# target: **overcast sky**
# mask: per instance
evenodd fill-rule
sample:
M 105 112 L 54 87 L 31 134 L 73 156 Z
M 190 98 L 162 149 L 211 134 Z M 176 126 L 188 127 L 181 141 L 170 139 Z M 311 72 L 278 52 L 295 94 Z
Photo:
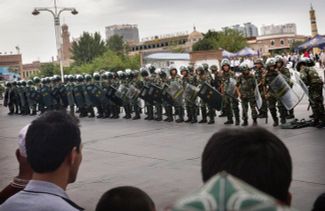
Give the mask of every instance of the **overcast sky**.
M 179 32 L 192 31 L 194 24 L 198 31 L 205 32 L 209 29 L 219 30 L 221 27 L 248 22 L 251 22 L 260 28 L 264 23 L 265 25 L 274 24 L 297 23 L 298 34 L 310 35 L 309 9 L 312 2 L 316 12 L 319 32 L 325 35 L 325 0 L 208 0 L 58 0 L 58 5 L 66 7 L 76 7 L 79 12 L 78 16 L 74 16 L 69 13 L 64 13 L 61 17 L 61 23 L 68 24 L 71 35 L 76 38 L 84 31 L 92 32 L 99 31 L 104 38 L 105 26 L 125 23 L 138 24 L 140 34 L 140 38 L 162 34 Z M 45 7 L 53 5 L 53 0 L 0 0 L 0 52 L 16 52 L 15 46 L 19 46 L 23 55 L 23 62 L 28 63 L 36 60 L 49 61 L 56 53 L 53 19 L 49 13 L 42 13 L 38 16 L 32 16 L 31 13 L 34 7 Z

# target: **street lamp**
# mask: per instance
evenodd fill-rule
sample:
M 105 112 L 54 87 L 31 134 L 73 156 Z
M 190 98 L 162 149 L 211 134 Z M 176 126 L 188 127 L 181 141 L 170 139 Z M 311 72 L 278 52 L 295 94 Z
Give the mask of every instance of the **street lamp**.
M 56 38 L 56 42 L 57 50 L 59 55 L 58 58 L 60 65 L 60 69 L 62 82 L 64 82 L 63 62 L 63 54 L 61 44 L 61 35 L 60 20 L 60 16 L 62 12 L 68 11 L 72 12 L 70 13 L 77 16 L 78 12 L 75 8 L 58 8 L 57 5 L 56 0 L 54 0 L 54 9 L 45 7 L 43 8 L 34 8 L 34 9 L 31 14 L 35 16 L 41 14 L 39 13 L 43 11 L 50 12 L 53 16 L 54 20 L 55 34 Z

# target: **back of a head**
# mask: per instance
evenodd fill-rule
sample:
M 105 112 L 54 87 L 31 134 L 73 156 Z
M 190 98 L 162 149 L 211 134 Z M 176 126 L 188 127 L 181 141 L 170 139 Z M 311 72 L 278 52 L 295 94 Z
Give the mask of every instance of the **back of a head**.
M 135 187 L 127 186 L 124 186 L 120 187 L 114 188 L 103 194 L 103 195 L 99 201 L 96 208 L 96 211 L 155 211 L 155 207 L 154 203 L 150 197 L 143 191 Z
M 33 121 L 29 127 L 26 136 L 26 148 L 27 152 L 28 160 L 34 172 L 39 173 L 47 173 L 55 171 L 64 161 L 67 156 L 75 146 L 79 151 L 80 149 L 81 139 L 80 135 L 80 131 L 77 118 L 71 116 L 64 112 L 52 111 L 45 113 L 41 116 Z
M 214 134 L 209 140 L 204 150 L 202 157 L 202 177 L 204 182 L 206 182 L 217 173 L 225 171 L 239 178 L 258 189 L 285 203 L 290 201 L 288 194 L 290 185 L 292 178 L 292 161 L 288 150 L 282 141 L 273 134 L 265 129 L 259 128 L 249 128 L 247 129 L 228 129 L 222 130 Z

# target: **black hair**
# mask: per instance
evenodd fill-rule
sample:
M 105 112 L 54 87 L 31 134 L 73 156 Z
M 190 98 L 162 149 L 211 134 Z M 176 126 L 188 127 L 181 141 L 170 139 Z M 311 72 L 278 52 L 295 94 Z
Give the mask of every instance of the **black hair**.
M 209 140 L 203 152 L 202 159 L 202 167 L 201 171 L 203 181 L 206 182 L 212 177 L 219 172 L 226 171 L 230 174 L 244 181 L 258 189 L 266 193 L 283 202 L 287 202 L 289 189 L 292 178 L 292 162 L 291 157 L 287 148 L 279 138 L 267 130 L 262 128 L 254 127 L 255 128 L 239 129 L 224 129 L 214 134 Z
M 151 198 L 143 191 L 138 188 L 129 186 L 120 186 L 122 187 L 117 187 L 110 190 L 103 194 L 96 206 L 96 211 L 155 211 L 155 205 Z
M 56 170 L 64 161 L 64 160 L 75 146 L 79 152 L 81 142 L 80 131 L 78 123 L 78 120 L 74 117 L 64 112 L 50 111 L 45 113 L 41 116 L 34 120 L 29 127 L 26 136 L 26 145 L 27 157 L 33 171 L 39 173 L 43 173 L 52 172 Z

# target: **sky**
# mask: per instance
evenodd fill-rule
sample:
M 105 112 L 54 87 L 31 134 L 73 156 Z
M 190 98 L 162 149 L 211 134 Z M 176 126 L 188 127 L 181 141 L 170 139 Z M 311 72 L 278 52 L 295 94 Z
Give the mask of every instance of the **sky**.
M 60 7 L 75 7 L 80 13 L 75 16 L 68 12 L 61 14 L 61 24 L 66 23 L 69 27 L 72 39 L 80 36 L 83 31 L 92 32 L 100 32 L 105 38 L 105 26 L 117 24 L 137 24 L 139 29 L 140 38 L 164 34 L 180 32 L 192 32 L 194 24 L 199 32 L 205 32 L 210 29 L 219 30 L 223 27 L 250 22 L 256 25 L 259 29 L 263 25 L 292 23 L 296 23 L 298 34 L 309 35 L 311 34 L 309 18 L 309 11 L 311 3 L 316 11 L 319 34 L 325 34 L 325 0 L 320 0 L 199 0 L 57 0 Z M 0 0 L 0 52 L 17 52 L 15 47 L 19 46 L 21 52 L 23 57 L 23 63 L 28 63 L 38 60 L 45 62 L 50 61 L 52 57 L 56 55 L 56 49 L 53 19 L 50 13 L 44 12 L 37 16 L 33 16 L 31 13 L 34 7 L 53 7 L 53 0 Z

